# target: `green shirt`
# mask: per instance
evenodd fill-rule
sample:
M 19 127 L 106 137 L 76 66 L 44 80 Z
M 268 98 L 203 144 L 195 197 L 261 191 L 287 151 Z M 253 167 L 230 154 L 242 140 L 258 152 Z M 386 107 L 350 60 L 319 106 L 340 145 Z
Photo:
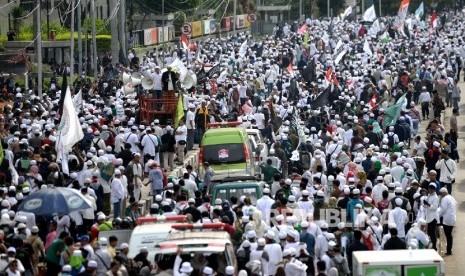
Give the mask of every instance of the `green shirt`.
M 265 165 L 267 166 L 260 165 L 261 169 L 262 174 L 263 172 L 264 177 L 264 181 L 268 183 L 273 181 L 273 178 L 276 173 L 280 174 L 279 170 L 278 169 L 271 165 Z
M 101 231 L 107 231 L 112 230 L 112 224 L 109 222 L 105 222 L 99 225 L 98 226 L 98 230 Z
M 52 242 L 46 253 L 46 261 L 59 265 L 60 265 L 61 252 L 65 249 L 65 247 L 64 242 L 60 239 L 56 239 L 56 240 Z

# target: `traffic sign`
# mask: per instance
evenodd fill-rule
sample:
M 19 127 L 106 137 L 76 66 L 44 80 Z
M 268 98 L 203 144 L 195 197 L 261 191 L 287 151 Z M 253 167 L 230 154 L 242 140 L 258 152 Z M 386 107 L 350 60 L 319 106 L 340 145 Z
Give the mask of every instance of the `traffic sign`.
M 192 28 L 190 24 L 186 23 L 187 24 L 183 24 L 181 27 L 181 32 L 186 35 L 190 35 L 192 31 Z
M 256 22 L 257 18 L 256 14 L 249 14 L 248 17 L 248 19 L 251 23 Z

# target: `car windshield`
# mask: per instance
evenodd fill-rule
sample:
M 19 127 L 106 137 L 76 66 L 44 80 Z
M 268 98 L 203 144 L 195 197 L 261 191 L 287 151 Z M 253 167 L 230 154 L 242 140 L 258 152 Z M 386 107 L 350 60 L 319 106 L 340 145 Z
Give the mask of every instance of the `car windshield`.
M 230 188 L 226 189 L 218 189 L 216 197 L 222 199 L 222 201 L 228 200 L 229 201 L 231 197 L 235 196 L 233 197 L 239 198 L 243 195 L 250 198 L 252 204 L 255 205 L 258 197 L 256 188 Z M 229 192 L 229 199 L 228 196 L 228 190 Z
M 206 262 L 215 271 L 224 271 L 228 263 L 228 257 L 226 252 L 215 253 L 205 252 L 200 253 L 192 252 L 188 249 L 184 250 L 191 253 L 181 255 L 182 262 L 190 262 L 194 270 L 190 275 L 201 275 L 202 270 L 197 269 L 203 266 Z M 163 255 L 158 253 L 155 258 L 158 265 L 162 264 L 162 268 L 169 269 L 174 267 L 174 263 L 176 256 L 175 254 L 167 254 Z
M 226 164 L 239 163 L 247 162 L 246 161 L 244 153 L 243 144 L 222 144 L 220 145 L 214 145 L 204 146 L 203 155 L 203 161 L 206 161 L 213 165 L 220 165 L 224 163 Z

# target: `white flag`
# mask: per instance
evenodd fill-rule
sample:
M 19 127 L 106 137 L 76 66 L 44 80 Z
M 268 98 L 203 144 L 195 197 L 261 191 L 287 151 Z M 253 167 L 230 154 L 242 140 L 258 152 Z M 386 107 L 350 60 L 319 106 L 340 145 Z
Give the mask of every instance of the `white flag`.
M 363 20 L 366 21 L 373 22 L 376 18 L 376 14 L 374 5 L 371 6 L 371 7 L 366 10 L 363 16 Z
M 334 52 L 338 52 L 339 48 L 343 45 L 343 43 L 341 39 L 340 38 L 336 45 L 334 51 Z
M 336 57 L 334 61 L 334 62 L 336 65 L 339 64 L 340 60 L 343 58 L 347 51 L 345 50 L 344 50 L 340 52 Z
M 247 38 L 242 44 L 239 50 L 239 57 L 240 55 L 243 59 L 245 57 L 247 50 Z
M 352 6 L 348 6 L 350 7 L 347 7 L 342 16 L 342 20 L 343 20 L 349 16 L 351 13 L 352 15 Z
M 73 104 L 76 111 L 78 111 L 82 108 L 83 104 L 82 93 L 82 89 L 75 95 L 74 96 L 72 100 L 73 100 Z
M 64 97 L 63 110 L 60 123 L 58 127 L 58 132 L 59 136 L 56 145 L 57 157 L 57 161 L 61 160 L 63 173 L 69 174 L 67 163 L 68 152 L 72 149 L 73 145 L 83 139 L 84 135 L 75 109 L 71 97 L 71 93 L 69 87 L 67 87 Z
M 368 42 L 368 40 L 365 40 L 365 42 L 363 48 L 364 52 L 369 56 L 371 57 L 373 54 L 373 53 Z
M 381 31 L 381 29 L 380 24 L 378 19 L 375 19 L 375 20 L 372 25 L 371 28 L 372 31 L 376 34 Z

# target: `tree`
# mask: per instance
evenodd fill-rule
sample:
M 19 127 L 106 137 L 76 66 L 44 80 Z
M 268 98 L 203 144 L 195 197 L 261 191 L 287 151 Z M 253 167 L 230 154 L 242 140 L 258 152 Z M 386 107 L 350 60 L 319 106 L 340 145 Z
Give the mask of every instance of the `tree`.
M 17 37 L 19 35 L 19 31 L 22 24 L 24 20 L 24 18 L 22 18 L 25 14 L 25 9 L 21 6 L 15 6 L 11 11 L 11 15 L 13 18 L 13 28 L 16 33 Z

